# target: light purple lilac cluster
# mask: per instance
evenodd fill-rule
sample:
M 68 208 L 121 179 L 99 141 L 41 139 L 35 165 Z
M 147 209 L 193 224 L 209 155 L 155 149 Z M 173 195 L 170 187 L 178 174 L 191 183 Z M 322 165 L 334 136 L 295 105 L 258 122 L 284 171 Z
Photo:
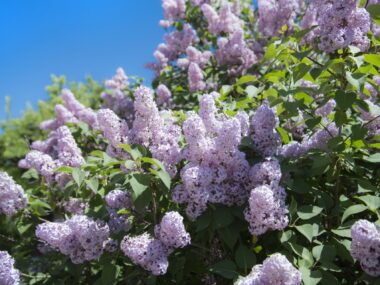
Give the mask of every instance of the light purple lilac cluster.
M 19 167 L 24 168 L 34 168 L 40 175 L 44 176 L 47 182 L 51 183 L 55 181 L 63 188 L 70 178 L 67 174 L 54 172 L 55 169 L 62 166 L 79 167 L 85 162 L 80 149 L 77 145 L 68 127 L 62 126 L 54 131 L 51 131 L 46 141 L 35 141 L 31 146 L 32 150 L 26 155 L 26 157 L 19 162 Z
M 22 187 L 15 182 L 12 177 L 5 172 L 0 171 L 0 212 L 8 216 L 12 216 L 22 209 L 24 209 L 27 205 L 27 197 Z
M 369 98 L 366 96 L 362 96 L 363 99 L 367 99 L 374 103 L 378 100 L 379 96 L 378 87 L 379 89 L 380 83 L 380 76 L 374 76 L 373 79 L 375 86 L 368 82 L 365 83 L 365 87 L 368 91 L 370 93 L 370 97 Z M 376 85 L 376 89 L 375 87 Z
M 257 58 L 254 52 L 249 48 L 244 39 L 244 29 L 238 29 L 231 34 L 228 39 L 223 37 L 218 39 L 218 48 L 215 53 L 216 59 L 219 65 L 225 65 L 230 67 L 229 72 L 231 75 L 242 74 L 254 64 L 257 63 Z
M 362 109 L 359 109 L 361 118 L 366 124 L 366 128 L 368 129 L 368 133 L 369 137 L 372 137 L 377 135 L 380 134 L 380 117 L 378 117 L 378 115 L 380 111 L 380 107 L 375 104 L 369 100 L 366 100 L 367 105 L 369 106 L 369 110 L 368 112 Z
M 235 282 L 235 285 L 300 285 L 302 281 L 302 276 L 300 272 L 290 263 L 284 255 L 276 253 L 265 259 L 262 265 L 257 265 L 253 267 L 249 275 L 243 278 L 241 278 Z
M 109 208 L 107 209 L 109 214 L 109 220 L 108 224 L 111 232 L 116 233 L 123 231 L 128 231 L 130 227 L 130 224 L 128 220 L 128 215 L 124 214 L 118 214 L 116 210 L 123 209 L 132 209 L 133 205 L 131 197 L 129 193 L 125 191 L 119 189 L 115 189 L 110 192 L 105 196 L 105 200 Z
M 314 0 L 309 7 L 307 12 L 301 25 L 304 28 L 308 28 L 315 24 L 319 26 L 311 32 L 306 40 L 315 42 L 318 38 L 318 47 L 322 50 L 329 53 L 333 52 L 339 49 L 347 47 L 350 45 L 357 46 L 362 52 L 368 49 L 370 42 L 367 36 L 368 31 L 370 30 L 371 24 L 370 16 L 366 9 L 358 7 L 358 0 L 338 0 L 334 1 L 328 0 Z
M 129 81 L 127 76 L 122 68 L 118 68 L 113 78 L 105 81 L 105 86 L 108 90 L 102 93 L 101 97 L 103 101 L 102 108 L 106 109 L 110 109 L 114 112 L 120 117 L 126 119 L 128 123 L 132 121 L 134 112 L 133 107 L 133 102 L 131 98 L 124 93 L 124 91 L 129 85 Z
M 285 228 L 288 224 L 288 210 L 285 202 L 286 194 L 284 189 L 279 185 L 282 175 L 280 165 L 277 159 L 273 158 L 268 158 L 264 161 L 256 164 L 250 169 L 250 180 L 252 188 L 248 202 L 248 208 L 244 211 L 245 218 L 249 223 L 249 229 L 252 234 L 257 236 L 261 235 L 270 230 L 280 230 Z
M 3 285 L 19 285 L 20 283 L 20 274 L 19 270 L 15 269 L 14 264 L 15 263 L 14 259 L 10 256 L 8 252 L 4 251 L 0 251 L 0 284 Z
M 242 204 L 247 200 L 249 195 L 248 181 L 249 166 L 244 153 L 238 149 L 242 136 L 242 123 L 236 118 L 228 118 L 223 115 L 218 113 L 215 102 L 219 95 L 217 92 L 203 95 L 200 102 L 199 114 L 191 112 L 182 126 L 187 145 L 183 151 L 183 155 L 189 163 L 181 170 L 182 184 L 178 185 L 173 191 L 172 195 L 174 202 L 187 204 L 186 212 L 191 219 L 197 219 L 207 207 L 208 202 L 215 203 L 219 203 L 227 205 Z M 247 116 L 240 116 L 241 120 L 247 119 Z M 247 120 L 243 125 L 248 125 Z
M 188 80 L 189 88 L 190 92 L 202 91 L 206 88 L 206 84 L 204 81 L 204 77 L 203 72 L 199 65 L 193 62 L 191 62 L 188 69 Z
M 79 264 L 88 261 L 98 259 L 103 252 L 103 244 L 109 237 L 109 230 L 108 225 L 100 221 L 95 221 L 88 217 L 83 215 L 76 215 L 71 218 L 63 222 L 48 222 L 38 225 L 36 232 L 37 238 L 46 243 L 63 254 L 69 256 L 71 260 L 74 264 Z
M 258 153 L 264 157 L 274 156 L 278 154 L 279 149 L 281 145 L 281 136 L 277 133 L 276 128 L 278 124 L 278 119 L 272 109 L 267 105 L 263 103 L 256 111 L 251 120 L 251 125 L 252 135 L 251 135 L 255 148 Z
M 174 20 L 175 21 L 184 18 L 186 10 L 186 4 L 185 0 L 162 0 L 162 6 L 164 13 L 165 20 L 160 20 L 160 25 L 165 28 L 169 28 L 172 24 Z
M 153 238 L 150 234 L 144 233 L 138 236 L 125 236 L 120 246 L 125 255 L 131 259 L 133 263 L 137 264 L 146 270 L 150 271 L 154 275 L 162 275 L 166 273 L 169 264 L 168 257 L 175 248 L 182 248 L 190 244 L 190 236 L 186 231 L 183 223 L 183 219 L 178 212 L 167 212 L 164 216 L 160 224 L 155 226 L 155 234 L 157 238 Z
M 138 87 L 135 92 L 134 111 L 135 109 L 134 119 L 131 130 L 129 128 L 127 122 L 119 118 L 112 110 L 106 109 L 102 109 L 97 112 L 99 127 L 109 144 L 107 148 L 107 153 L 113 157 L 129 158 L 128 154 L 119 147 L 120 144 L 141 144 L 148 148 L 152 153 L 153 157 L 163 162 L 167 171 L 170 175 L 174 176 L 176 172 L 176 164 L 181 160 L 181 153 L 179 145 L 179 141 L 181 134 L 181 130 L 179 126 L 175 124 L 174 118 L 169 111 L 159 111 L 153 97 L 153 91 L 146 87 Z
M 87 108 L 79 102 L 71 91 L 67 89 L 62 89 L 62 98 L 64 101 L 64 105 L 59 104 L 55 106 L 55 110 L 56 118 L 42 122 L 39 127 L 43 130 L 55 130 L 67 123 L 76 123 L 78 120 L 86 123 L 95 129 L 97 125 L 96 114 L 91 108 Z
M 85 211 L 88 206 L 88 202 L 87 204 L 84 200 L 77 198 L 71 198 L 63 204 L 64 209 L 69 213 L 77 215 L 83 215 Z
M 157 96 L 157 98 L 156 100 L 158 105 L 165 105 L 167 106 L 171 103 L 170 102 L 172 95 L 171 91 L 169 90 L 167 86 L 163 84 L 159 84 L 159 85 L 155 91 Z
M 187 57 L 179 58 L 177 61 L 177 66 L 182 69 L 187 69 L 191 63 L 195 63 L 196 64 L 202 69 L 206 66 L 210 59 L 212 55 L 212 52 L 208 51 L 204 51 L 204 52 L 200 51 L 194 47 L 190 46 L 186 49 L 186 53 Z
M 202 6 L 200 5 L 208 3 L 211 1 L 209 0 L 190 0 L 191 4 L 194 6 Z
M 351 247 L 351 255 L 360 262 L 360 264 L 363 270 L 370 275 L 375 277 L 380 276 L 380 232 L 378 228 L 375 224 L 370 222 L 366 220 L 359 220 L 352 226 L 351 231 L 352 240 Z
M 371 25 L 371 30 L 375 36 L 375 37 L 379 38 L 380 36 L 380 27 L 376 22 L 372 22 Z M 379 4 L 380 4 L 380 0 L 369 0 L 367 6 L 368 7 L 372 5 Z
M 318 116 L 325 117 L 325 119 L 328 115 L 332 114 L 336 106 L 336 101 L 334 99 L 330 99 L 327 103 L 315 110 L 315 114 Z
M 303 1 L 297 0 L 258 0 L 258 14 L 259 12 L 258 25 L 259 31 L 266 37 L 278 36 L 282 30 L 282 28 L 285 24 L 287 26 L 287 30 L 293 30 L 293 29 L 297 16 L 301 11 Z
M 243 28 L 243 21 L 239 19 L 238 15 L 234 14 L 230 2 L 225 1 L 221 6 L 217 13 L 214 8 L 210 5 L 206 3 L 201 6 L 201 9 L 208 23 L 208 29 L 212 34 L 217 35 L 223 32 L 226 33 L 232 33 Z
M 187 48 L 193 44 L 197 43 L 199 40 L 195 31 L 190 24 L 186 23 L 183 26 L 182 30 L 177 30 L 165 35 L 165 43 L 162 43 L 159 45 L 154 53 L 154 57 L 155 57 L 158 63 L 149 64 L 148 67 L 152 69 L 157 75 L 171 62 L 177 59 L 181 54 L 185 53 Z

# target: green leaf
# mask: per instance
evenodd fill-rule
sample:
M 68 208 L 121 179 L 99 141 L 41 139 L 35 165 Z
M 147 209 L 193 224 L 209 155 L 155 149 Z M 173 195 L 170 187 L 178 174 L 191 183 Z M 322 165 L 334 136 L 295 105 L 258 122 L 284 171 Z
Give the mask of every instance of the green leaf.
M 86 175 L 85 172 L 77 168 L 74 168 L 72 171 L 72 175 L 74 180 L 78 186 L 80 186 L 85 178 Z
M 380 163 L 380 153 L 376 153 L 374 154 L 373 154 L 369 156 L 363 158 L 363 160 L 364 160 L 371 163 Z
M 294 67 L 293 74 L 293 78 L 295 83 L 296 82 L 301 79 L 311 70 L 311 66 L 308 65 L 304 63 L 301 63 Z
M 85 181 L 86 185 L 94 192 L 96 193 L 98 189 L 99 184 L 99 180 L 96 178 L 94 177 L 90 179 Z
M 313 237 L 315 237 L 319 235 L 319 226 L 316 224 L 302 224 L 304 225 L 295 226 L 296 229 L 303 235 L 307 238 L 309 242 L 312 242 Z
M 234 218 L 229 209 L 230 208 L 220 206 L 216 208 L 213 214 L 213 227 L 216 229 L 225 227 L 229 225 L 233 222 Z
M 161 170 L 155 173 L 157 174 L 157 175 L 166 187 L 169 191 L 171 187 L 171 178 L 169 174 L 165 170 Z
M 312 250 L 313 255 L 317 261 L 326 262 L 332 262 L 336 254 L 336 250 L 334 246 L 330 245 L 316 245 Z
M 280 135 L 284 144 L 288 144 L 290 140 L 288 135 L 286 131 L 284 131 L 286 130 L 280 127 L 278 127 L 276 128 Z
M 315 206 L 311 206 L 306 205 L 306 206 L 300 206 L 297 212 L 298 217 L 304 220 L 307 220 L 314 217 L 318 215 L 322 212 L 323 208 L 322 208 Z
M 263 89 L 260 89 L 252 85 L 246 87 L 245 92 L 247 93 L 247 97 L 249 98 L 253 98 L 257 96 L 262 90 Z
M 118 275 L 119 275 L 120 271 L 120 267 L 116 266 L 115 265 L 110 263 L 106 263 L 103 268 L 101 277 L 102 285 L 111 285 L 116 283 Z
M 380 67 L 380 55 L 378 54 L 365 54 L 364 56 L 364 60 L 368 63 L 369 63 L 377 67 Z M 372 5 L 377 7 L 380 5 Z
M 308 268 L 312 267 L 314 263 L 314 261 L 312 253 L 306 248 L 297 244 L 291 242 L 287 243 L 290 247 L 291 247 L 292 251 L 304 260 L 304 265 Z
M 71 174 L 73 170 L 73 168 L 68 166 L 61 166 L 54 170 L 54 172 L 63 173 Z
M 240 85 L 250 82 L 254 82 L 258 79 L 254 76 L 252 75 L 247 75 L 240 77 L 236 83 L 236 85 Z
M 351 232 L 350 228 L 339 228 L 337 229 L 332 229 L 331 231 L 335 234 L 341 237 L 344 237 L 351 238 Z
M 335 99 L 339 108 L 340 108 L 343 110 L 345 110 L 351 107 L 353 104 L 356 98 L 356 94 L 352 92 L 344 92 L 341 90 L 340 90 L 336 92 Z
M 358 204 L 359 205 L 354 205 L 349 207 L 344 211 L 341 222 L 343 223 L 349 216 L 365 211 L 367 209 L 364 205 Z
M 135 207 L 139 208 L 137 209 L 142 209 L 147 206 L 150 202 L 152 198 L 152 194 L 150 189 L 148 188 L 150 183 L 150 176 L 146 174 L 136 173 L 134 174 L 133 174 L 129 181 L 133 191 L 132 192 L 132 198 L 134 202 Z
M 235 253 L 235 261 L 239 268 L 243 269 L 244 270 L 250 270 L 256 263 L 256 257 L 252 250 L 251 250 L 246 246 L 244 244 L 240 244 L 238 248 Z
M 154 158 L 145 157 L 141 157 L 140 160 L 144 162 L 149 163 L 153 165 L 154 165 L 160 169 L 165 170 L 165 168 L 163 164 L 158 160 Z
M 237 270 L 236 266 L 234 262 L 230 260 L 223 260 L 211 266 L 210 269 L 211 272 L 222 276 L 228 279 L 233 279 L 237 277 L 238 275 L 236 271 Z
M 212 215 L 210 211 L 207 211 L 201 215 L 196 221 L 196 232 L 199 232 L 205 229 L 211 224 L 212 220 Z
M 304 267 L 301 267 L 299 270 L 301 271 L 302 277 L 304 284 L 305 285 L 315 285 L 319 283 L 322 279 L 322 275 L 321 271 L 311 271 L 308 269 Z
M 227 245 L 232 251 L 239 237 L 239 232 L 235 230 L 231 229 L 231 227 L 226 227 L 219 230 L 220 236 L 220 237 Z
M 375 196 L 371 195 L 365 195 L 367 196 L 363 196 L 357 197 L 357 198 L 366 204 L 369 210 L 375 213 L 376 213 L 377 209 L 380 208 L 380 197 Z

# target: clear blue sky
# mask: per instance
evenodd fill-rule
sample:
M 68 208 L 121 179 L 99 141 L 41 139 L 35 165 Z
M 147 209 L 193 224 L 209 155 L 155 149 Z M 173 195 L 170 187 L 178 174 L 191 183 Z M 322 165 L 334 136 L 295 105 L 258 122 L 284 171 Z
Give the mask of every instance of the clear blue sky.
M 162 17 L 161 0 L 0 0 L 0 120 L 5 118 L 4 104 L 6 94 L 12 97 L 12 117 L 18 117 L 29 102 L 35 105 L 38 100 L 46 98 L 45 86 L 49 84 L 51 74 L 66 75 L 68 81 L 83 81 L 86 75 L 91 75 L 97 80 L 102 81 L 112 76 L 117 67 L 122 66 L 128 75 L 137 75 L 151 80 L 151 72 L 143 67 L 145 63 L 153 60 L 153 51 L 162 40 L 164 32 L 157 23 Z

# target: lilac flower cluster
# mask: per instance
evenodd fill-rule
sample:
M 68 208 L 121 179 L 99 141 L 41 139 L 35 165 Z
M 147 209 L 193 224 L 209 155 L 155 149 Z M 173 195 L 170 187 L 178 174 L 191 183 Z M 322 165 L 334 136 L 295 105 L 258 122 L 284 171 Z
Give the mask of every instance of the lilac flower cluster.
M 109 207 L 116 209 L 120 209 L 124 208 L 128 209 L 132 208 L 132 202 L 130 194 L 128 192 L 117 189 L 115 189 L 108 193 L 105 197 L 106 202 Z
M 299 142 L 292 142 L 282 147 L 280 152 L 282 157 L 289 158 L 295 158 L 300 156 L 306 153 L 310 150 L 315 149 L 323 150 L 327 150 L 329 140 L 339 135 L 339 130 L 334 123 L 330 123 L 325 129 L 321 129 L 316 132 L 310 137 L 305 136 L 301 143 Z
M 177 212 L 171 211 L 173 212 L 167 212 L 161 220 L 160 224 L 155 226 L 155 236 L 166 246 L 170 248 L 182 248 L 190 244 L 191 240 L 189 233 L 187 233 L 183 223 L 183 217 Z
M 376 22 L 372 22 L 371 25 L 371 30 L 375 36 L 375 37 L 379 38 L 380 36 L 380 27 Z M 368 7 L 372 5 L 379 4 L 380 4 L 380 1 L 378 0 L 369 0 L 367 5 Z
M 56 118 L 54 119 L 45 121 L 40 124 L 40 128 L 43 130 L 55 130 L 67 123 L 76 123 L 78 120 L 86 123 L 90 126 L 94 128 L 97 126 L 96 115 L 91 109 L 84 106 L 77 100 L 71 91 L 67 89 L 62 89 L 62 98 L 64 101 L 64 105 L 59 104 L 55 106 L 55 110 Z
M 257 265 L 252 268 L 252 270 L 248 276 L 239 279 L 234 285 L 272 285 L 276 284 L 280 285 L 300 285 L 302 280 L 302 276 L 300 272 L 290 263 L 284 255 L 276 253 L 265 259 L 262 265 Z
M 334 110 L 336 106 L 336 101 L 334 99 L 330 99 L 327 103 L 317 109 L 316 109 L 315 113 L 317 116 L 326 117 L 332 113 L 333 113 Z
M 265 157 L 277 155 L 281 144 L 281 139 L 280 135 L 276 132 L 276 127 L 278 123 L 278 119 L 272 109 L 268 105 L 262 104 L 256 111 L 254 115 L 251 120 L 252 139 L 255 147 L 258 153 Z
M 155 226 L 155 234 L 158 239 L 154 238 L 147 233 L 135 237 L 125 236 L 120 246 L 125 255 L 131 259 L 133 263 L 137 264 L 149 271 L 154 275 L 162 275 L 166 273 L 169 264 L 168 261 L 168 257 L 174 248 L 182 248 L 190 244 L 190 236 L 186 231 L 183 222 L 183 218 L 176 212 L 167 212 L 164 216 L 160 224 Z
M 166 85 L 162 84 L 161 84 L 157 87 L 156 91 L 157 97 L 157 104 L 160 105 L 169 105 L 172 95 L 171 91 L 170 91 Z
M 227 38 L 218 38 L 218 48 L 215 54 L 216 59 L 219 65 L 225 65 L 230 67 L 229 71 L 231 75 L 232 74 L 241 74 L 251 67 L 253 64 L 257 63 L 257 58 L 255 54 L 247 45 L 244 39 L 244 33 L 243 29 L 238 29 Z
M 245 212 L 245 218 L 249 223 L 249 229 L 252 235 L 261 235 L 270 230 L 283 230 L 288 224 L 288 216 L 287 218 L 288 210 L 285 201 L 286 194 L 284 189 L 281 187 L 270 187 L 266 185 L 255 187 L 251 192 L 249 202 L 249 208 Z
M 160 25 L 165 28 L 169 28 L 173 21 L 184 18 L 186 9 L 186 5 L 185 0 L 162 0 L 162 7 L 164 11 L 164 16 L 166 20 L 162 20 L 160 21 Z
M 282 26 L 286 25 L 288 30 L 292 30 L 297 16 L 301 11 L 302 5 L 301 7 L 302 2 L 298 0 L 258 0 L 258 12 L 259 10 L 258 26 L 260 31 L 264 36 L 269 37 L 278 36 L 282 30 Z
M 124 91 L 129 85 L 128 77 L 127 76 L 122 68 L 118 68 L 114 77 L 110 80 L 105 81 L 105 85 L 108 90 L 100 95 L 103 101 L 102 108 L 110 109 L 122 118 L 126 119 L 128 123 L 133 120 L 133 112 L 134 114 L 133 106 L 133 102 L 130 97 L 125 95 Z
M 363 270 L 370 275 L 375 277 L 380 276 L 380 232 L 376 225 L 366 220 L 359 220 L 352 226 L 351 231 L 352 240 L 351 247 L 351 255 L 360 262 L 360 264 Z
M 223 32 L 226 33 L 232 33 L 243 28 L 243 23 L 238 16 L 233 13 L 232 8 L 229 2 L 225 1 L 220 8 L 219 12 L 218 14 L 211 5 L 207 4 L 203 4 L 201 7 L 202 11 L 208 22 L 208 29 L 212 34 L 217 35 Z
M 249 170 L 249 164 L 245 158 L 245 154 L 238 149 L 242 136 L 242 131 L 241 122 L 236 118 L 228 118 L 218 113 L 215 103 L 215 99 L 220 95 L 214 92 L 210 94 L 203 95 L 200 104 L 199 115 L 195 113 L 190 113 L 183 125 L 184 134 L 187 144 L 183 152 L 184 156 L 189 162 L 181 171 L 181 176 L 183 184 L 178 185 L 174 190 L 172 195 L 174 202 L 187 204 L 186 212 L 190 218 L 195 219 L 206 209 L 208 202 L 226 204 L 224 205 L 243 204 L 249 196 L 247 181 Z M 248 119 L 241 115 L 240 120 Z M 246 121 L 243 125 L 249 124 Z
M 64 210 L 72 214 L 79 215 L 83 215 L 85 211 L 88 206 L 88 203 L 84 202 L 82 199 L 76 198 L 70 198 L 68 201 L 63 204 Z
M 373 103 L 369 100 L 366 100 L 367 105 L 369 106 L 369 110 L 368 112 L 362 109 L 359 109 L 361 119 L 366 122 L 365 128 L 366 127 L 367 128 L 369 137 L 372 137 L 377 135 L 380 134 L 380 117 L 378 117 L 378 113 L 380 112 L 380 107 Z
M 380 84 L 380 76 L 374 76 L 373 79 L 374 83 L 377 88 L 373 87 L 375 86 L 368 82 L 365 83 L 365 87 L 368 91 L 370 94 L 370 98 L 365 98 L 367 97 L 363 96 L 362 95 L 363 99 L 367 99 L 374 103 L 377 101 L 379 93 L 377 89 L 379 88 Z
M 14 266 L 15 261 L 14 260 L 6 251 L 0 251 L 0 284 L 3 285 L 16 285 L 20 284 L 20 273 Z
M 100 221 L 95 221 L 83 215 L 76 215 L 71 218 L 63 222 L 48 222 L 38 225 L 36 232 L 37 238 L 51 246 L 53 248 L 59 250 L 63 255 L 68 255 L 74 264 L 80 264 L 87 260 L 94 260 L 99 258 L 103 252 L 103 244 L 109 237 L 109 229 L 107 225 Z
M 362 52 L 368 49 L 370 42 L 367 36 L 367 33 L 370 29 L 371 23 L 370 16 L 365 8 L 358 8 L 358 0 L 338 0 L 334 1 L 326 0 L 314 0 L 308 9 L 301 25 L 304 28 L 308 28 L 317 23 L 318 27 L 311 32 L 307 40 L 313 39 L 311 40 L 319 39 L 318 47 L 322 50 L 330 53 L 342 48 L 352 45 L 358 47 Z
M 0 171 L 0 212 L 8 216 L 11 216 L 15 214 L 20 210 L 25 208 L 27 205 L 27 197 L 22 187 L 15 182 L 12 177 L 5 172 Z
M 179 55 L 185 52 L 188 47 L 195 43 L 199 41 L 195 31 L 190 24 L 186 23 L 183 27 L 181 31 L 174 31 L 170 33 L 165 36 L 165 43 L 161 43 L 158 47 L 154 53 L 154 56 L 158 62 L 157 64 L 150 64 L 148 67 L 154 70 L 156 73 L 158 75 L 162 69 L 163 69 L 172 61 L 177 59 Z
M 63 188 L 69 179 L 67 174 L 53 172 L 58 167 L 62 166 L 79 167 L 85 162 L 80 149 L 77 145 L 68 127 L 64 126 L 60 126 L 57 130 L 50 132 L 48 139 L 44 141 L 36 141 L 31 145 L 32 151 L 29 152 L 24 159 L 19 162 L 19 167 L 24 168 L 34 168 L 41 175 L 45 177 L 48 183 L 51 183 L 56 180 L 62 188 Z
M 201 51 L 192 46 L 190 46 L 186 49 L 186 53 L 187 57 L 185 58 L 179 58 L 177 61 L 177 66 L 182 69 L 187 69 L 191 63 L 195 63 L 196 64 L 202 69 L 206 66 L 210 59 L 212 55 L 212 52 L 208 51 L 201 52 Z
M 206 88 L 206 84 L 204 81 L 204 77 L 202 69 L 199 66 L 199 65 L 193 62 L 191 63 L 190 63 L 188 71 L 188 78 L 189 90 L 192 92 L 201 91 L 205 89 Z

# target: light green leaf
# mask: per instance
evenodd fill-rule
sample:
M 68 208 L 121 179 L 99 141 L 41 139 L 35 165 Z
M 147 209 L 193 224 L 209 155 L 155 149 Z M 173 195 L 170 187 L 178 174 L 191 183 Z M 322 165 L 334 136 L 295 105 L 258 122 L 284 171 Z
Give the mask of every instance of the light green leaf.
M 366 204 L 369 210 L 375 213 L 376 213 L 377 209 L 380 208 L 380 197 L 375 196 L 371 195 L 365 195 L 367 196 L 363 196 L 357 197 L 357 198 Z
M 364 60 L 368 63 L 369 63 L 377 67 L 380 67 L 380 55 L 378 54 L 365 54 L 364 56 Z M 373 5 L 376 6 L 380 6 L 378 5 Z
M 80 186 L 85 178 L 86 175 L 85 172 L 77 168 L 74 168 L 72 171 L 72 175 L 74 180 L 78 186 Z
M 310 206 L 306 205 L 308 206 L 303 206 L 299 207 L 298 212 L 297 210 L 298 217 L 304 220 L 307 220 L 314 217 L 318 215 L 322 212 L 323 208 L 321 208 L 317 206 Z
M 94 177 L 90 179 L 85 181 L 86 185 L 94 192 L 96 193 L 98 189 L 99 184 L 99 180 L 96 178 Z
M 317 236 L 319 235 L 319 226 L 316 224 L 302 224 L 304 225 L 295 226 L 296 229 L 303 235 L 307 238 L 309 242 L 312 242 L 312 239 Z
M 359 204 L 357 205 L 353 205 L 349 207 L 344 211 L 341 222 L 343 223 L 349 216 L 365 211 L 367 208 L 363 205 Z
M 233 279 L 237 277 L 238 275 L 236 271 L 238 271 L 234 262 L 230 260 L 224 260 L 217 263 L 210 267 L 210 271 L 213 273 L 220 275 L 228 279 Z
M 319 283 L 322 279 L 322 273 L 319 271 L 311 271 L 308 269 L 304 267 L 299 268 L 299 269 L 301 272 L 304 285 L 315 285 Z

